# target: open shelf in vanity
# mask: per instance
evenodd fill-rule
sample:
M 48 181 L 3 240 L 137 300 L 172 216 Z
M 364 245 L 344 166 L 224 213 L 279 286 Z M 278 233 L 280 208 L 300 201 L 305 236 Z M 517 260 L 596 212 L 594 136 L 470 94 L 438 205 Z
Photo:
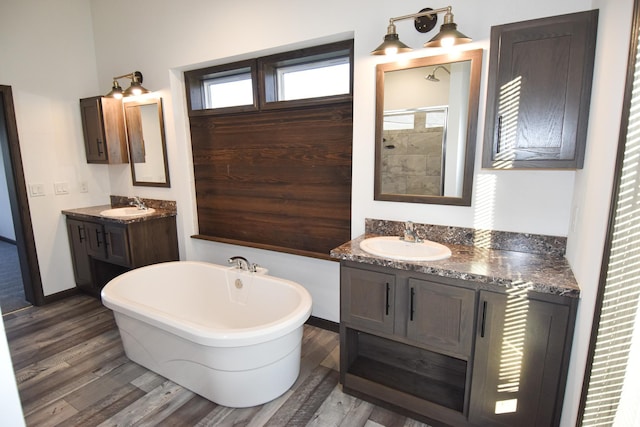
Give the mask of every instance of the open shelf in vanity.
M 345 370 L 345 383 L 356 382 L 357 378 L 379 384 L 390 389 L 438 404 L 443 407 L 462 413 L 464 405 L 467 361 L 440 354 L 416 347 L 400 343 L 363 332 L 347 328 L 346 330 L 350 359 Z

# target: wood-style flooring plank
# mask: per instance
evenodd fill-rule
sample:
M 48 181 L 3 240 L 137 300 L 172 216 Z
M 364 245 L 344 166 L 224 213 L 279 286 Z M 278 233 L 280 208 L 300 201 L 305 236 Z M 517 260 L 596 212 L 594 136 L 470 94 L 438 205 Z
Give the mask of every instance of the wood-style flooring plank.
M 82 294 L 42 307 L 33 307 L 11 314 L 3 319 L 10 336 L 9 343 L 27 427 L 122 426 L 225 426 L 264 427 L 303 426 L 428 427 L 424 424 L 342 393 L 339 383 L 339 337 L 336 333 L 308 325 L 304 327 L 300 375 L 292 387 L 281 396 L 263 405 L 250 408 L 231 408 L 218 405 L 129 360 L 126 356 L 111 312 L 95 299 Z
M 218 405 L 198 395 L 194 395 L 188 401 L 166 417 L 162 422 L 162 426 L 171 427 L 194 426 L 208 414 Z
M 59 425 L 78 413 L 76 409 L 63 399 L 59 399 L 50 404 L 47 405 L 28 415 L 25 419 L 27 425 L 32 426 Z

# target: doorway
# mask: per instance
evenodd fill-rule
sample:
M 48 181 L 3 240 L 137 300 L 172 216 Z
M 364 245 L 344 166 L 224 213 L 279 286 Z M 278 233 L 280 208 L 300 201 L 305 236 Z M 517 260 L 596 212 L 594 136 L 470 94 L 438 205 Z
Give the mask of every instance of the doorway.
M 34 305 L 43 305 L 45 301 L 37 257 L 31 219 L 23 170 L 11 86 L 0 85 L 0 148 L 2 156 L 12 220 L 15 233 L 15 247 L 26 301 Z

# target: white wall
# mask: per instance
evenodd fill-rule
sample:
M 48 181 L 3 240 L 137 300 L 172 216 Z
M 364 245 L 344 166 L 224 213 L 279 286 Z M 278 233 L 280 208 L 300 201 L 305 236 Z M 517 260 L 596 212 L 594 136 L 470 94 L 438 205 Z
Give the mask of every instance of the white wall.
M 244 255 L 270 269 L 271 273 L 300 282 L 310 290 L 314 299 L 314 315 L 338 321 L 338 263 L 190 239 L 197 231 L 191 152 L 181 71 L 351 37 L 355 40 L 352 236 L 363 233 L 365 217 L 569 236 L 569 258 L 583 291 L 563 425 L 573 425 L 578 399 L 605 225 L 612 168 L 612 153 L 616 144 L 632 0 L 609 2 L 602 0 L 529 1 L 491 0 L 480 2 L 450 0 L 459 29 L 476 41 L 463 49 L 485 48 L 478 123 L 483 124 L 490 26 L 494 25 L 596 8 L 601 10 L 586 168 L 580 171 L 489 171 L 480 169 L 483 125 L 479 125 L 473 207 L 457 207 L 373 201 L 375 82 L 375 65 L 387 59 L 368 55 L 381 41 L 390 17 L 416 12 L 425 6 L 421 1 L 390 2 L 381 0 L 327 1 L 316 3 L 276 0 L 217 1 L 123 0 L 71 0 L 52 3 L 35 0 L 5 0 L 0 18 L 0 83 L 13 86 L 26 183 L 44 183 L 47 196 L 29 199 L 45 294 L 51 294 L 73 286 L 71 265 L 61 209 L 107 203 L 109 193 L 177 200 L 181 258 L 223 263 L 229 255 Z M 171 188 L 132 187 L 129 166 L 86 165 L 77 99 L 109 91 L 112 77 L 137 70 L 144 73 L 144 86 L 157 91 L 164 99 Z M 417 33 L 409 20 L 396 24 L 402 41 L 418 49 L 405 57 L 441 54 L 443 50 L 419 48 L 429 35 Z M 53 196 L 53 181 L 69 180 L 71 195 Z M 78 193 L 78 181 L 88 180 L 90 193 Z M 578 208 L 574 229 L 570 233 L 572 213 Z
M 103 165 L 86 165 L 78 103 L 79 98 L 98 94 L 98 89 L 90 6 L 86 0 L 70 0 L 59 2 L 9 0 L 3 2 L 0 17 L 0 83 L 12 87 L 24 173 L 27 184 L 43 184 L 45 196 L 28 198 L 45 296 L 73 287 L 74 282 L 62 209 L 106 203 L 110 192 L 107 167 Z M 70 182 L 70 195 L 53 196 L 53 184 L 60 181 Z M 80 180 L 87 180 L 90 193 L 79 193 L 78 184 Z

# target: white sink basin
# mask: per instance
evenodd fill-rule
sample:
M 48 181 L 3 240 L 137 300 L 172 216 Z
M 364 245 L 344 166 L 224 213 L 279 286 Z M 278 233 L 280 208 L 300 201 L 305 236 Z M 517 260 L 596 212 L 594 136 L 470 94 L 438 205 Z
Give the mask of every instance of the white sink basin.
M 445 259 L 451 257 L 451 251 L 448 247 L 432 241 L 412 242 L 405 241 L 396 236 L 381 236 L 377 237 L 368 238 L 360 242 L 360 248 L 366 252 L 378 256 L 397 260 L 414 261 L 432 261 Z
M 147 215 L 156 211 L 152 208 L 144 209 L 139 209 L 136 207 L 122 207 L 120 208 L 114 208 L 102 211 L 100 213 L 101 216 L 110 217 L 137 217 Z

